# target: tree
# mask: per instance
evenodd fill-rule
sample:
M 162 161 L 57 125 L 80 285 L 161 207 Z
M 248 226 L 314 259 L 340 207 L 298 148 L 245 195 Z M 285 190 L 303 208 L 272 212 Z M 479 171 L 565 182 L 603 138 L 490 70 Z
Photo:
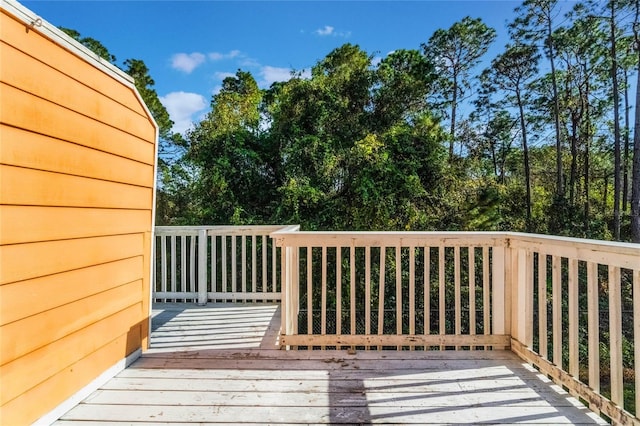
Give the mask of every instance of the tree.
M 605 108 L 607 96 L 605 92 L 608 71 L 605 59 L 607 55 L 606 45 L 607 36 L 598 18 L 593 15 L 596 4 L 588 2 L 578 4 L 565 16 L 573 21 L 571 25 L 557 29 L 553 36 L 556 43 L 557 59 L 561 69 L 558 73 L 560 115 L 564 137 L 570 142 L 571 165 L 567 185 L 569 196 L 567 201 L 568 217 L 559 217 L 565 228 L 569 224 L 577 224 L 576 220 L 579 213 L 578 206 L 582 201 L 582 229 L 585 235 L 590 235 L 591 173 L 590 167 L 591 151 L 595 134 L 595 123 L 604 118 L 607 109 Z M 547 107 L 539 112 L 547 117 L 550 111 Z M 540 82 L 551 80 L 547 78 Z
M 524 110 L 524 95 L 525 85 L 537 72 L 537 64 L 539 57 L 536 47 L 528 45 L 507 45 L 506 51 L 492 61 L 491 66 L 483 75 L 484 85 L 513 93 L 513 101 L 518 110 L 523 151 L 527 209 L 526 218 L 526 224 L 527 232 L 531 231 L 532 202 L 531 197 L 531 175 L 529 157 L 529 150 L 527 138 L 527 128 Z
M 560 124 L 560 113 L 556 67 L 556 56 L 555 41 L 553 37 L 554 29 L 554 20 L 557 14 L 556 10 L 557 0 L 526 0 L 515 11 L 520 14 L 510 26 L 511 34 L 517 43 L 534 43 L 542 41 L 545 54 L 549 61 L 552 86 L 553 112 L 555 135 L 556 159 L 556 198 L 562 199 L 565 195 L 562 159 L 562 144 Z
M 211 110 L 203 120 L 187 133 L 187 159 L 198 169 L 198 179 L 194 195 L 200 203 L 195 210 L 200 216 L 193 219 L 199 222 L 240 224 L 263 222 L 268 216 L 268 205 L 274 197 L 273 188 L 268 179 L 269 172 L 264 169 L 262 137 L 260 127 L 260 106 L 262 99 L 262 93 L 251 73 L 238 70 L 234 76 L 225 78 L 219 93 L 212 97 Z
M 461 22 L 456 22 L 447 30 L 439 29 L 434 33 L 426 44 L 422 43 L 422 48 L 426 57 L 435 65 L 437 71 L 440 75 L 441 96 L 450 106 L 450 126 L 449 161 L 453 160 L 458 103 L 464 98 L 465 93 L 470 87 L 470 72 L 478 63 L 496 37 L 496 31 L 484 24 L 480 18 L 464 17 Z
M 82 37 L 80 33 L 73 29 L 62 27 L 58 27 L 58 28 L 77 41 L 89 49 L 100 57 L 113 64 L 116 62 L 116 57 L 108 51 L 108 50 L 102 43 L 97 40 L 90 37 Z
M 633 26 L 634 42 L 634 49 L 638 56 L 635 111 L 634 138 L 634 145 L 632 175 L 631 219 L 631 238 L 633 242 L 640 243 L 640 22 L 640 0 L 636 0 L 633 2 L 635 13 L 635 17 Z
M 393 52 L 383 59 L 378 66 L 375 74 L 376 82 L 372 101 L 374 110 L 372 126 L 384 129 L 398 121 L 409 120 L 414 116 L 421 113 L 427 107 L 426 100 L 432 89 L 432 85 L 436 78 L 434 66 L 416 50 L 405 50 L 401 49 Z
M 614 119 L 613 117 L 614 133 L 614 220 L 613 227 L 615 240 L 620 240 L 620 205 L 622 173 L 621 164 L 621 144 L 619 107 L 620 109 L 618 81 L 618 66 L 616 34 L 616 0 L 610 0 L 609 6 L 610 12 L 610 48 L 612 92 Z
M 164 161 L 175 156 L 177 147 L 184 144 L 181 135 L 172 133 L 173 122 L 170 118 L 169 113 L 161 102 L 156 91 L 153 87 L 156 84 L 151 76 L 148 68 L 142 60 L 136 59 L 128 59 L 124 61 L 124 71 L 134 78 L 135 85 L 142 98 L 152 115 L 158 126 L 160 143 L 159 151 L 160 159 Z

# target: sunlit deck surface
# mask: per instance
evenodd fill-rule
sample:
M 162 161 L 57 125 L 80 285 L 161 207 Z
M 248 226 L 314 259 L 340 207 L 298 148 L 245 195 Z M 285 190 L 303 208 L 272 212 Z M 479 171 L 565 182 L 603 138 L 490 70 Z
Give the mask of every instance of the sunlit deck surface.
M 119 374 L 62 417 L 56 425 L 121 423 L 128 424 L 332 424 L 404 423 L 423 424 L 527 424 L 605 424 L 600 418 L 509 351 L 358 351 L 352 355 L 344 351 L 277 350 L 276 340 L 280 322 L 278 304 L 210 304 L 204 307 L 184 304 L 155 304 L 151 349 L 131 366 Z

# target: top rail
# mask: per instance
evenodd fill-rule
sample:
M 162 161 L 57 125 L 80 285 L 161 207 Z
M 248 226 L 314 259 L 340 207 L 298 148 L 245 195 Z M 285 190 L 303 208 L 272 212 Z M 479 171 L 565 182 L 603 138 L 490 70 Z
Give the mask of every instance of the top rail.
M 506 243 L 506 234 L 491 232 L 431 232 L 427 231 L 419 232 L 394 232 L 390 231 L 376 232 L 353 232 L 343 231 L 329 232 L 325 231 L 311 232 L 291 231 L 287 229 L 281 229 L 270 234 L 276 241 L 277 246 L 301 247 L 344 246 L 354 245 L 359 246 L 379 246 L 383 244 L 390 246 L 398 244 L 405 246 L 419 246 L 427 244 L 441 244 L 448 247 L 473 245 L 478 246 L 500 246 Z

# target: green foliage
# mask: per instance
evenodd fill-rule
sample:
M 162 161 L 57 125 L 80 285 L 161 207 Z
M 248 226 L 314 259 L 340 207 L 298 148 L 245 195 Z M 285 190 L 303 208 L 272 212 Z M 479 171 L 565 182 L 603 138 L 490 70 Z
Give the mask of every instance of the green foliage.
M 66 33 L 66 34 L 82 44 L 100 57 L 111 63 L 116 63 L 116 57 L 110 53 L 106 47 L 102 43 L 97 40 L 90 37 L 82 37 L 80 33 L 76 30 L 63 27 L 59 27 L 59 29 Z

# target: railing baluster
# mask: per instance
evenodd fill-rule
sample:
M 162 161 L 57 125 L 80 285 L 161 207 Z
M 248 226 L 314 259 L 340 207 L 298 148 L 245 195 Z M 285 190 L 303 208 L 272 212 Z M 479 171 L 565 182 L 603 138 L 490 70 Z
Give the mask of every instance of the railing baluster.
M 371 247 L 367 245 L 365 248 L 365 309 L 365 334 L 371 334 Z
M 273 239 L 271 240 L 272 246 L 272 292 L 275 293 L 278 291 L 277 286 L 277 248 L 274 240 Z M 282 287 L 283 283 L 281 283 Z
M 247 275 L 246 271 L 247 269 L 247 251 L 246 244 L 247 238 L 244 234 L 240 236 L 241 242 L 241 278 L 242 292 L 245 293 L 247 292 L 247 279 L 246 281 Z M 242 301 L 246 301 L 244 298 Z
M 282 288 L 281 311 L 281 333 L 287 336 L 291 334 L 290 319 L 289 320 L 290 315 L 289 311 L 291 290 L 289 282 L 292 278 L 289 268 L 289 264 L 290 258 L 289 254 L 292 249 L 289 247 L 282 247 L 281 266 L 281 284 Z M 289 349 L 289 345 L 286 345 L 286 349 Z
M 341 261 L 342 253 L 342 249 L 339 245 L 336 249 L 336 335 L 342 335 L 342 259 Z
M 483 285 L 483 300 L 482 304 L 483 314 L 483 335 L 490 335 L 490 264 L 489 247 L 483 247 L 482 253 L 483 263 L 482 267 L 483 269 L 483 279 L 482 277 Z
M 610 345 L 610 369 L 611 399 L 614 403 L 624 408 L 623 377 L 622 350 L 622 321 L 621 312 L 622 308 L 621 301 L 621 285 L 620 281 L 621 275 L 620 267 L 609 266 L 608 270 L 609 300 L 609 323 Z
M 356 273 L 355 250 L 355 246 L 353 241 L 349 249 L 350 251 L 349 267 L 350 275 L 350 281 L 349 285 L 350 291 L 350 334 L 355 336 L 356 332 Z
M 461 270 L 460 265 L 460 247 L 455 245 L 454 250 L 454 319 L 454 332 L 457 336 L 461 334 L 461 280 L 460 274 Z M 456 346 L 456 350 L 460 350 L 460 346 Z
M 430 325 L 431 327 L 430 314 L 431 316 L 430 303 L 430 282 L 431 278 L 430 257 L 430 247 L 425 245 L 424 250 L 424 292 L 423 297 L 424 320 L 423 318 L 424 326 L 424 334 L 427 335 L 431 334 Z M 429 348 L 425 345 L 423 349 L 426 350 Z
M 552 314 L 553 318 L 552 322 L 553 342 L 553 362 L 558 368 L 562 368 L 563 361 L 562 358 L 562 293 L 561 270 L 561 258 L 556 255 L 552 255 Z
M 640 417 L 640 269 L 635 269 L 633 272 L 633 310 L 634 332 L 634 366 L 635 372 L 634 376 L 635 380 L 635 397 L 636 417 Z
M 265 293 L 268 291 L 267 284 L 267 253 L 268 255 L 267 246 L 267 236 L 263 234 L 262 239 L 261 251 L 262 255 L 262 292 Z
M 468 271 L 469 281 L 468 285 L 469 293 L 469 335 L 476 335 L 476 313 L 475 272 L 475 247 L 471 245 L 468 249 Z M 471 349 L 475 349 L 475 346 L 471 346 Z
M 588 351 L 589 385 L 595 392 L 600 393 L 600 362 L 599 345 L 600 341 L 599 328 L 599 296 L 598 273 L 598 265 L 594 262 L 587 262 L 587 286 L 588 320 Z M 597 406 L 591 403 L 590 408 L 599 413 Z
M 579 375 L 579 354 L 578 341 L 579 321 L 578 298 L 578 259 L 569 259 L 568 270 L 568 298 L 569 340 L 569 373 L 577 379 Z
M 228 291 L 227 282 L 228 284 L 227 269 L 227 238 L 226 234 L 221 234 L 221 240 L 222 262 L 221 264 L 222 268 L 222 293 L 226 293 Z
M 378 303 L 378 323 L 377 334 L 382 336 L 384 329 L 384 316 L 385 294 L 385 280 L 386 250 L 386 246 L 380 246 L 380 256 L 379 263 L 380 261 L 379 276 Z M 378 345 L 378 350 L 382 349 L 382 347 Z
M 187 259 L 189 255 L 187 251 L 186 241 L 188 237 L 184 235 L 180 237 L 180 266 L 181 264 L 180 273 L 180 282 L 176 284 L 172 291 L 176 292 L 181 291 L 186 291 L 187 283 Z
M 188 290 L 186 285 L 183 286 L 182 291 L 184 294 L 188 291 L 195 292 L 197 291 L 196 286 L 196 250 L 196 236 L 190 236 L 189 253 L 189 283 Z
M 306 259 L 307 281 L 307 334 L 314 334 L 313 329 L 313 289 L 312 285 L 313 281 L 312 264 L 312 252 L 313 248 L 310 246 L 306 247 L 307 253 Z
M 198 275 L 197 288 L 198 296 L 197 301 L 198 305 L 206 305 L 207 301 L 207 264 L 208 242 L 207 231 L 203 229 L 198 231 Z
M 171 274 L 170 278 L 171 278 L 169 286 L 169 291 L 175 292 L 176 283 L 177 279 L 177 263 L 176 236 L 172 235 L 170 240 L 171 242 Z
M 253 233 L 251 241 L 251 248 L 252 254 L 251 258 L 252 260 L 251 265 L 252 263 L 251 271 L 252 275 L 251 279 L 252 287 L 252 292 L 255 293 L 257 292 L 257 237 Z
M 238 291 L 237 282 L 237 238 L 235 234 L 233 234 L 229 237 L 231 237 L 231 281 L 232 295 Z M 235 302 L 236 300 L 235 294 L 231 299 Z
M 217 249 L 216 245 L 218 241 L 218 238 L 214 233 L 211 237 L 211 291 L 214 293 L 218 291 L 218 262 Z
M 539 346 L 539 353 L 544 358 L 548 358 L 547 315 L 547 255 L 541 252 L 538 255 L 538 324 Z
M 415 319 L 416 315 L 415 308 L 415 246 L 410 246 L 409 249 L 409 335 L 416 335 L 416 323 Z M 411 346 L 410 349 L 413 350 L 415 346 Z
M 403 335 L 403 317 L 402 294 L 402 268 L 401 247 L 399 242 L 395 247 L 396 277 L 395 283 L 396 289 L 396 331 L 397 335 Z M 396 349 L 400 350 L 403 348 L 399 345 Z
M 300 297 L 299 293 L 300 289 L 300 247 L 295 247 L 292 251 L 291 272 L 292 278 L 291 287 L 292 303 L 290 311 L 293 328 L 293 334 L 297 335 L 299 331 L 298 320 L 300 301 Z
M 326 336 L 327 332 L 326 328 L 327 322 L 327 247 L 323 245 L 322 248 L 322 268 L 321 275 L 322 273 L 321 304 L 321 334 Z M 324 349 L 324 346 L 321 348 Z
M 168 272 L 167 257 L 167 236 L 162 235 L 160 236 L 161 246 L 161 292 L 167 292 L 167 276 Z M 167 299 L 162 299 L 163 303 Z
M 439 245 L 439 266 L 438 270 L 439 288 L 439 334 L 442 335 L 446 334 L 445 311 L 445 248 L 443 245 Z M 440 345 L 440 350 L 444 350 L 444 346 Z

